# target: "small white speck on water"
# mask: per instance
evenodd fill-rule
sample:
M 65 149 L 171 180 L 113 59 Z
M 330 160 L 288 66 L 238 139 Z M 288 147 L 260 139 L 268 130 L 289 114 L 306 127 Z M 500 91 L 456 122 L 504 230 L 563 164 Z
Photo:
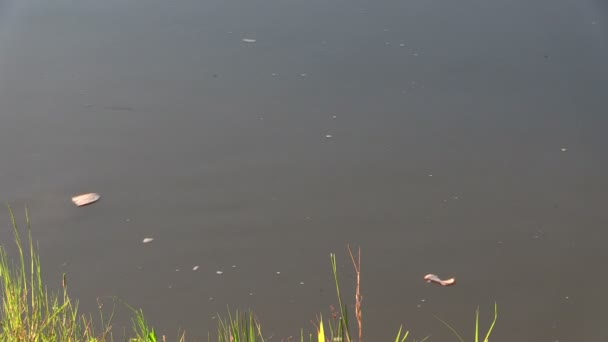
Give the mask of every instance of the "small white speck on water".
M 255 293 L 251 292 L 250 291 L 249 296 L 254 296 L 254 294 Z
M 179 269 L 175 269 L 175 272 L 179 272 L 181 270 Z
M 214 301 L 214 297 L 209 297 L 209 301 Z
M 564 299 L 568 300 L 569 298 L 569 296 L 565 296 Z
M 168 288 L 171 289 L 174 287 L 172 285 L 168 285 Z
M 433 177 L 433 174 L 429 174 L 428 177 Z
M 243 38 L 242 41 L 246 43 L 254 43 L 258 41 L 255 39 L 247 38 Z
M 144 238 L 142 241 L 142 243 L 146 244 L 151 242 L 154 241 L 154 238 Z
M 216 273 L 218 275 L 222 275 L 224 272 L 220 270 L 217 270 Z
M 199 268 L 199 266 L 197 265 L 192 268 L 193 271 L 197 271 Z
M 126 223 L 127 221 L 127 223 L 131 221 L 131 219 L 130 218 L 126 218 L 125 221 Z
M 276 73 L 272 73 L 271 76 L 277 76 L 277 74 Z
M 420 302 L 424 302 L 422 303 L 426 302 L 426 299 L 422 298 L 424 299 L 420 299 Z
M 278 271 L 277 270 L 276 275 L 280 275 L 281 273 L 282 272 Z
M 333 138 L 333 135 L 329 134 L 327 134 L 326 133 L 325 138 L 329 139 Z
M 399 44 L 400 47 L 404 47 L 407 46 L 403 43 Z
M 561 148 L 561 152 L 566 152 L 567 150 L 567 148 L 563 147 Z
M 300 285 L 304 285 L 305 283 L 301 281 L 299 284 Z
M 300 76 L 303 77 L 307 77 L 308 76 L 307 73 L 301 73 Z
M 337 117 L 338 116 L 334 115 L 333 114 L 332 119 L 336 119 Z
M 230 266 L 234 269 L 235 268 L 237 268 L 237 266 L 235 265 Z

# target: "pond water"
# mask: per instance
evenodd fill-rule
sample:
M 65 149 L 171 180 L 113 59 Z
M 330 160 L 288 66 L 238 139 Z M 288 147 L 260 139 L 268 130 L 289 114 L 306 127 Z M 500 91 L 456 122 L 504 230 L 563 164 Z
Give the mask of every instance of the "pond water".
M 346 246 L 361 246 L 365 331 L 368 341 L 391 338 L 402 323 L 419 339 L 430 334 L 433 341 L 455 340 L 433 315 L 443 318 L 465 334 L 472 332 L 475 308 L 480 307 L 484 325 L 491 318 L 494 302 L 498 302 L 500 318 L 494 337 L 499 341 L 608 341 L 604 318 L 608 227 L 606 196 L 608 192 L 608 4 L 600 0 L 479 1 L 417 0 L 336 1 L 251 0 L 245 1 L 205 0 L 0 0 L 0 199 L 20 208 L 28 204 L 50 285 L 67 272 L 72 294 L 86 311 L 96 310 L 96 297 L 116 296 L 143 310 L 160 332 L 172 338 L 182 327 L 193 340 L 202 340 L 217 327 L 216 315 L 230 309 L 254 309 L 267 335 L 279 340 L 313 327 L 310 321 L 336 304 L 328 253 L 337 252 L 346 299 L 352 303 L 354 278 Z M 73 194 L 100 192 L 100 202 L 77 209 L 70 201 Z M 427 272 L 458 279 L 456 286 L 446 288 L 423 282 Z M 11 244 L 7 212 L 1 213 L 1 244 Z

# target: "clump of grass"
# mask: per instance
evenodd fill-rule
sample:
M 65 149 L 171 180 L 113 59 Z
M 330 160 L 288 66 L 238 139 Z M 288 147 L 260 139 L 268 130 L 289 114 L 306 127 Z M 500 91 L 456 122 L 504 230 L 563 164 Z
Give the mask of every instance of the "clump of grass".
M 252 311 L 244 312 L 240 312 L 237 310 L 234 316 L 230 312 L 227 318 L 224 319 L 220 318 L 218 322 L 218 342 L 254 342 L 258 341 L 263 342 L 265 341 L 261 331 L 261 327 L 258 321 Z
M 106 320 L 100 308 L 101 327 L 98 333 L 94 328 L 93 320 L 90 315 L 81 315 L 78 311 L 78 304 L 69 297 L 67 291 L 67 278 L 64 273 L 62 280 L 62 292 L 58 293 L 49 291 L 42 280 L 42 269 L 37 247 L 33 242 L 29 214 L 26 207 L 25 212 L 25 217 L 27 228 L 27 245 L 23 242 L 13 210 L 9 206 L 9 210 L 18 256 L 17 262 L 11 262 L 5 248 L 0 245 L 0 293 L 2 300 L 2 307 L 0 311 L 0 342 L 44 342 L 48 341 L 73 342 L 108 342 L 113 341 L 111 330 L 112 313 Z M 150 328 L 145 320 L 141 311 L 136 311 L 135 320 L 135 337 L 127 340 L 133 342 L 156 342 L 157 338 L 154 330 Z
M 489 342 L 489 339 L 492 333 L 498 318 L 498 312 L 497 305 L 495 302 L 494 309 L 494 317 L 492 322 L 482 342 Z M 479 320 L 479 308 L 477 308 L 476 313 L 475 319 L 474 342 L 479 342 L 480 333 Z M 435 317 L 443 324 L 458 338 L 460 342 L 465 342 L 464 338 L 449 324 L 443 320 L 438 317 Z

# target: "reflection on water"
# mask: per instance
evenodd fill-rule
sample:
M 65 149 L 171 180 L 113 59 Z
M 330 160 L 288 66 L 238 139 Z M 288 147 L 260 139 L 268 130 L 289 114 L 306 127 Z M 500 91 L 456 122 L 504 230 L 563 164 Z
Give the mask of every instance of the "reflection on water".
M 74 294 L 86 309 L 94 310 L 97 297 L 115 295 L 144 310 L 169 337 L 181 326 L 195 339 L 215 329 L 215 315 L 230 308 L 253 308 L 274 338 L 295 334 L 320 312 L 335 304 L 328 254 L 337 252 L 345 284 L 355 281 L 346 252 L 346 244 L 362 245 L 364 309 L 368 339 L 388 338 L 402 322 L 420 337 L 430 334 L 436 341 L 452 337 L 432 316 L 437 315 L 466 332 L 478 305 L 489 314 L 496 300 L 501 316 L 495 337 L 504 341 L 525 335 L 527 340 L 605 340 L 602 318 L 604 274 L 594 271 L 595 282 L 582 281 L 588 273 L 602 268 L 605 259 L 607 171 L 605 98 L 608 88 L 607 8 L 599 1 L 483 2 L 415 1 L 295 2 L 260 0 L 239 3 L 220 1 L 0 1 L 0 199 L 29 206 L 49 277 L 67 271 Z M 98 191 L 104 198 L 92 206 L 77 208 L 70 203 L 72 195 Z M 421 278 L 429 273 L 458 278 L 458 284 L 448 289 L 429 285 Z M 6 229 L 0 236 L 5 242 L 11 237 Z

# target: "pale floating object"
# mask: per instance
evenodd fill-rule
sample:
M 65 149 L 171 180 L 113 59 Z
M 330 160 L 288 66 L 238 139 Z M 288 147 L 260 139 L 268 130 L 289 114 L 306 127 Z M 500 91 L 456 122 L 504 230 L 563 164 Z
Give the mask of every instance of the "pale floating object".
M 563 152 L 566 152 L 567 150 L 567 148 L 561 148 L 562 153 Z
M 432 282 L 435 283 L 439 284 L 443 286 L 449 286 L 454 285 L 456 281 L 455 278 L 452 278 L 444 280 L 440 279 L 437 275 L 433 274 L 427 274 L 424 278 L 424 280 L 430 283 Z
M 306 284 L 302 281 L 298 284 L 302 285 Z
M 154 241 L 154 238 L 144 238 L 142 242 L 142 243 L 146 244 L 151 242 Z
M 83 194 L 72 197 L 72 201 L 75 205 L 79 207 L 88 205 L 94 203 L 100 199 L 100 195 L 97 193 L 86 193 L 88 194 Z
M 326 133 L 325 138 L 329 139 L 333 138 L 333 135 L 329 134 L 327 134 Z
M 222 275 L 224 272 L 220 270 L 219 270 L 215 272 L 217 273 L 215 274 L 219 275 Z
M 193 271 L 197 271 L 199 268 L 198 264 L 196 267 L 195 265 L 192 269 Z
M 256 41 L 258 40 L 249 38 L 245 38 L 241 40 L 246 43 L 253 43 L 258 42 Z
M 277 270 L 276 275 L 280 275 L 281 273 L 282 272 L 278 271 Z

